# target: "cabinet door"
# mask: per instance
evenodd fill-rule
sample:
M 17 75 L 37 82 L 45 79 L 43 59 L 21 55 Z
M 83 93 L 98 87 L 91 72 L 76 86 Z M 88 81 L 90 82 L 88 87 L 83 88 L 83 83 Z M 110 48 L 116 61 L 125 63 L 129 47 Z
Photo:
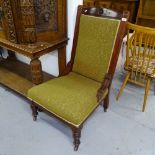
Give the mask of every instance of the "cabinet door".
M 110 1 L 97 1 L 96 3 L 95 1 L 95 6 L 99 7 L 110 8 L 111 8 L 111 6 L 112 2 Z
M 94 0 L 84 0 L 83 4 L 86 6 L 94 6 Z
M 65 0 L 7 0 L 3 0 L 2 7 L 3 5 L 4 16 L 3 20 L 5 32 L 8 39 L 9 40 L 16 43 L 33 43 L 39 41 L 44 41 L 51 42 L 57 40 L 63 39 L 67 37 L 67 1 Z
M 17 39 L 15 26 L 14 24 L 15 18 L 14 20 L 13 13 L 11 3 L 11 2 L 12 1 L 8 0 L 3 1 L 5 0 L 1 1 L 2 10 L 3 14 L 2 19 L 2 29 L 4 30 L 6 38 L 10 41 L 16 43 L 17 43 Z
M 0 38 L 5 38 L 4 30 L 3 29 L 3 23 L 2 18 L 3 14 L 2 9 L 2 4 L 1 0 L 0 1 Z
M 129 21 L 134 23 L 135 21 L 136 15 L 137 13 L 138 1 L 128 1 L 124 2 L 120 1 L 122 2 L 113 2 L 112 5 L 112 9 L 119 11 L 121 11 L 121 12 L 125 10 L 128 10 L 130 13 Z
M 35 7 L 35 13 L 36 25 L 37 37 L 37 41 L 45 41 L 49 42 L 66 38 L 67 36 L 67 0 L 32 0 L 36 3 L 34 3 Z
M 129 10 L 129 6 L 130 4 L 129 3 L 117 2 L 113 2 L 112 5 L 112 9 L 116 10 L 121 11 L 121 12 L 125 10 Z

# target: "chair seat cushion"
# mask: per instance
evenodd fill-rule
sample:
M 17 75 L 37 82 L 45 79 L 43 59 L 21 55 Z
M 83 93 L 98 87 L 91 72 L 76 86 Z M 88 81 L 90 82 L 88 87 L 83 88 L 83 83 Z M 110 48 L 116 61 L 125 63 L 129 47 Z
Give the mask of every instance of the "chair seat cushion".
M 44 108 L 48 111 L 67 122 L 75 126 L 80 126 L 83 122 L 89 115 L 97 106 L 98 105 L 96 96 L 98 88 L 100 87 L 101 83 L 95 81 L 73 72 L 72 72 L 66 76 L 61 77 L 53 79 L 42 84 L 36 86 L 32 88 L 28 91 L 28 97 L 35 102 L 40 106 Z M 108 94 L 108 90 L 106 90 L 104 95 Z
M 128 70 L 132 70 L 132 66 L 133 67 L 133 71 L 141 72 L 143 74 L 147 73 L 145 74 L 150 77 L 155 78 L 155 59 L 153 58 L 149 60 L 149 58 L 147 57 L 144 58 L 144 57 L 135 55 L 134 59 L 132 55 L 129 59 L 129 65 L 126 67 L 124 68 Z

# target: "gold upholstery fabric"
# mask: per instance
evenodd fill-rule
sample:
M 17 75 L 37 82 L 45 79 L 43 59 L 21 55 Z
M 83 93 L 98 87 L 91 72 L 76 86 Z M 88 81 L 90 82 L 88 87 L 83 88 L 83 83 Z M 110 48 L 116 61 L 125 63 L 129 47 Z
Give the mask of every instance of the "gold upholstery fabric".
M 95 81 L 86 77 L 85 77 L 73 72 L 72 71 L 69 75 L 53 79 L 49 81 L 31 88 L 28 92 L 28 97 L 42 107 L 43 107 L 50 112 L 53 113 L 62 119 L 68 122 L 73 125 L 78 126 L 79 126 L 96 107 L 98 105 L 96 96 L 98 88 L 100 87 L 101 83 Z M 104 96 L 106 96 L 108 92 L 108 89 L 106 89 Z
M 115 38 L 117 33 L 120 22 L 119 20 L 109 19 L 84 15 L 81 15 L 80 22 L 80 27 L 77 46 L 75 59 L 74 62 L 73 71 L 80 74 L 97 81 L 102 82 L 103 78 L 105 74 L 108 70 L 111 58 L 113 47 L 115 42 Z

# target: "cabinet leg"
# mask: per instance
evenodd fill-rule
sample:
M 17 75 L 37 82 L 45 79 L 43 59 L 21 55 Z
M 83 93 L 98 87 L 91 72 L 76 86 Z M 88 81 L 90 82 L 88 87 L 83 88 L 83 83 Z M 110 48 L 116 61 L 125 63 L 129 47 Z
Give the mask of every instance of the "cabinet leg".
M 6 50 L 8 51 L 8 58 L 11 59 L 16 59 L 15 53 L 10 50 Z
M 42 83 L 43 81 L 42 68 L 40 60 L 37 58 L 33 59 L 32 59 L 30 63 L 31 69 L 32 78 L 32 82 L 37 85 L 38 84 Z
M 59 48 L 58 51 L 58 57 L 59 71 L 59 76 L 62 75 L 66 67 L 66 46 Z

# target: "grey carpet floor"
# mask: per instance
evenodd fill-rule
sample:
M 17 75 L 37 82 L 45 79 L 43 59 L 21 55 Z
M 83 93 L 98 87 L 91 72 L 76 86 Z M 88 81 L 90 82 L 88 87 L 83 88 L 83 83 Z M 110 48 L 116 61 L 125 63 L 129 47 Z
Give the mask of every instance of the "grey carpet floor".
M 118 102 L 115 98 L 121 83 L 118 79 L 114 79 L 113 81 L 110 98 L 110 106 L 107 113 L 104 113 L 102 107 L 99 107 L 95 112 L 85 124 L 82 131 L 81 144 L 77 153 L 73 151 L 72 138 L 72 134 L 70 129 L 66 126 L 55 119 L 50 117 L 43 113 L 39 113 L 38 122 L 33 122 L 31 115 L 31 111 L 28 102 L 14 93 L 5 88 L 0 85 L 0 155 L 78 155 L 147 155 L 155 155 L 155 120 L 154 122 L 155 114 L 155 96 L 153 95 L 153 91 L 150 91 L 147 103 L 148 103 L 145 114 L 141 112 L 143 97 L 144 89 L 136 87 L 128 84 Z

